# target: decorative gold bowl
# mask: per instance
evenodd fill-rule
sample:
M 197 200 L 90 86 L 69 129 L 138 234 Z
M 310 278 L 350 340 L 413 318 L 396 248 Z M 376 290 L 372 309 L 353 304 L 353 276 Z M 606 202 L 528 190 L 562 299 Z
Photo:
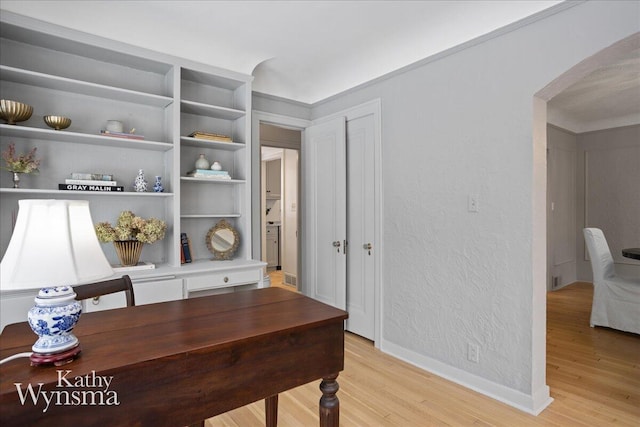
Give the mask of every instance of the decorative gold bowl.
M 6 120 L 8 124 L 13 125 L 19 122 L 27 120 L 30 118 L 33 112 L 33 107 L 29 105 L 16 101 L 2 99 L 0 102 L 0 118 Z
M 71 119 L 63 116 L 48 115 L 43 117 L 46 124 L 50 127 L 56 129 L 54 130 L 59 130 L 64 129 L 69 127 L 71 123 Z

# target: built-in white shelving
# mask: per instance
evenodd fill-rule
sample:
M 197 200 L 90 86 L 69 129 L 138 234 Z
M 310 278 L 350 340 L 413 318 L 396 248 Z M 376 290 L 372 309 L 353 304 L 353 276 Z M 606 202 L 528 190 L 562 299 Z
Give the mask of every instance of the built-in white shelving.
M 144 250 L 143 257 L 159 267 L 184 269 L 180 262 L 180 234 L 186 232 L 194 244 L 195 261 L 206 260 L 199 268 L 217 269 L 203 241 L 207 231 L 223 218 L 237 227 L 242 241 L 236 257 L 251 265 L 250 194 L 250 148 L 251 77 L 203 65 L 109 40 L 91 37 L 8 13 L 1 16 L 3 30 L 0 39 L 0 88 L 3 99 L 13 99 L 34 106 L 34 113 L 29 120 L 14 125 L 0 124 L 0 140 L 3 151 L 12 142 L 19 153 L 38 147 L 37 156 L 42 159 L 39 173 L 21 177 L 20 188 L 14 189 L 10 173 L 0 173 L 0 252 L 4 254 L 10 237 L 18 200 L 25 198 L 85 198 L 89 200 L 94 221 L 115 221 L 120 211 L 131 210 L 144 217 L 152 216 L 165 220 L 169 226 L 166 238 Z M 109 173 L 126 189 L 122 192 L 92 192 L 57 190 L 71 172 Z M 201 179 L 187 176 L 201 152 L 212 161 L 219 161 L 234 179 L 228 180 Z M 126 131 L 133 129 L 145 138 L 123 138 L 103 136 L 100 132 L 107 120 L 122 120 Z M 50 114 L 71 117 L 72 123 L 68 129 L 57 131 L 47 127 L 41 117 Z M 229 135 L 232 142 L 214 141 L 189 137 L 194 130 Z M 144 171 L 150 189 L 146 192 L 133 192 L 132 183 L 139 169 Z M 155 176 L 160 176 L 165 190 L 161 193 L 151 192 Z M 112 262 L 116 261 L 114 252 L 105 247 L 105 252 Z
M 42 159 L 38 174 L 21 175 L 20 188 L 13 188 L 12 173 L 0 170 L 0 256 L 4 255 L 10 240 L 20 199 L 64 198 L 89 200 L 93 222 L 115 222 L 121 210 L 130 210 L 143 217 L 156 217 L 167 222 L 168 227 L 165 239 L 144 247 L 141 260 L 155 264 L 155 269 L 131 271 L 137 304 L 142 304 L 246 289 L 263 285 L 263 262 L 251 260 L 251 188 L 250 183 L 251 77 L 59 27 L 7 12 L 0 15 L 0 97 L 26 103 L 34 107 L 32 118 L 14 125 L 0 124 L 0 151 L 14 144 L 19 155 L 37 147 L 36 157 Z M 205 244 L 206 232 L 223 218 L 238 230 L 242 242 L 232 261 L 214 261 Z M 111 173 L 124 192 L 67 191 L 57 189 L 72 172 Z M 5 292 L 0 297 L 0 326 L 24 320 L 24 314 L 33 304 L 33 294 L 28 292 Z M 216 181 L 187 177 L 200 153 L 223 165 L 233 179 Z M 109 119 L 123 121 L 126 133 L 133 128 L 140 139 L 109 137 L 100 134 Z M 92 311 L 125 306 L 120 294 L 103 296 L 98 303 L 84 308 Z M 72 119 L 71 127 L 58 131 L 46 127 L 43 115 L 61 115 Z M 188 137 L 194 130 L 228 135 L 233 142 L 212 141 Z M 181 264 L 181 233 L 186 233 L 192 242 L 192 263 Z M 146 192 L 133 192 L 133 182 L 140 168 L 144 171 L 150 189 Z M 112 264 L 119 263 L 113 246 L 105 243 L 102 248 Z M 155 176 L 161 176 L 164 192 L 152 192 Z

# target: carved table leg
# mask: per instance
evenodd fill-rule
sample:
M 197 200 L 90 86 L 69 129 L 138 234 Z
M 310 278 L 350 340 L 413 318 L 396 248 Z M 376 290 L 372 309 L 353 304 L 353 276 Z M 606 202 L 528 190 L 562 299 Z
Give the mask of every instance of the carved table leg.
M 277 427 L 278 409 L 278 395 L 276 394 L 265 399 L 265 423 L 266 427 Z
M 320 406 L 319 410 L 320 418 L 320 427 L 339 427 L 339 413 L 340 409 L 339 404 L 339 400 L 336 394 L 340 386 L 336 380 L 338 373 L 324 378 L 320 385 L 320 390 L 322 391 L 323 395 L 320 400 Z

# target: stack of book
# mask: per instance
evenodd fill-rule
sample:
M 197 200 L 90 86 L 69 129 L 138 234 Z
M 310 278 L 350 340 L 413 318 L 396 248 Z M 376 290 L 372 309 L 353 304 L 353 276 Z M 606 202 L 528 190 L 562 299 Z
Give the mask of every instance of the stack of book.
M 187 173 L 188 177 L 200 178 L 213 179 L 232 179 L 228 171 L 222 171 L 203 169 L 197 169 Z
M 116 132 L 105 130 L 101 130 L 100 133 L 101 135 L 110 137 L 123 138 L 129 139 L 144 140 L 144 136 L 142 135 L 131 133 L 120 132 Z
M 230 136 L 219 134 L 200 131 L 195 131 L 188 135 L 194 138 L 214 141 L 227 142 L 233 142 Z
M 113 175 L 107 174 L 83 173 L 72 173 L 71 178 L 65 179 L 65 183 L 59 183 L 59 190 L 72 191 L 88 191 L 111 192 L 124 192 L 124 186 L 118 186 L 116 181 L 113 179 Z

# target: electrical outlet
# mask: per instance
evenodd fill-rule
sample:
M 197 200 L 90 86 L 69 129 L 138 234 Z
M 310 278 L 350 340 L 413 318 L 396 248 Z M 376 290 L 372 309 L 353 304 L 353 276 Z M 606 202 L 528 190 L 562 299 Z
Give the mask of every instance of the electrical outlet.
M 468 345 L 468 355 L 467 353 L 468 360 L 474 363 L 479 363 L 479 346 L 476 344 L 469 342 Z
M 468 198 L 468 211 L 476 213 L 479 212 L 479 199 L 478 195 L 473 194 L 475 195 L 469 195 Z

